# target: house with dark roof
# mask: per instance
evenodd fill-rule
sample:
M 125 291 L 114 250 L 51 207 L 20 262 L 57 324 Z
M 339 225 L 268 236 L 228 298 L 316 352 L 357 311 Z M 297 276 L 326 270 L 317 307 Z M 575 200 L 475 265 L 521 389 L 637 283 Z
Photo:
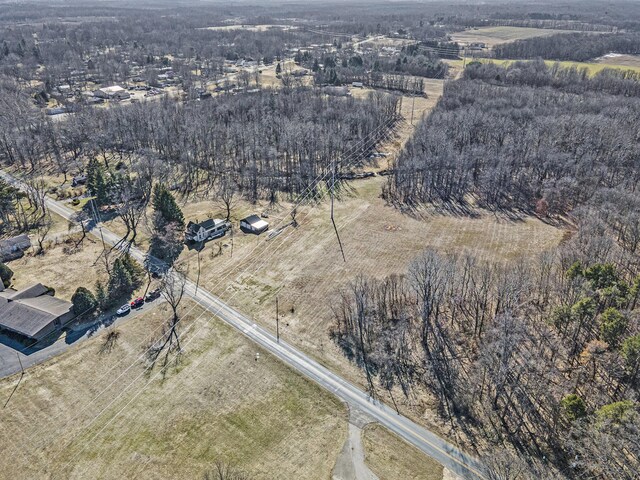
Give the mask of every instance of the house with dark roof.
M 256 215 L 250 215 L 240 221 L 240 228 L 243 232 L 256 234 L 258 235 L 267 230 L 269 226 L 269 224 Z
M 75 317 L 72 303 L 54 297 L 50 289 L 39 283 L 19 291 L 10 288 L 6 289 L 0 284 L 0 328 L 29 339 L 38 341 L 57 330 L 61 328 Z
M 231 227 L 231 223 L 225 220 L 219 219 L 208 219 L 200 223 L 190 222 L 188 223 L 185 235 L 186 240 L 190 242 L 202 242 L 217 238 L 224 236 Z
M 12 238 L 0 240 L 0 260 L 4 262 L 22 257 L 27 249 L 31 248 L 32 244 L 29 238 L 25 233 Z

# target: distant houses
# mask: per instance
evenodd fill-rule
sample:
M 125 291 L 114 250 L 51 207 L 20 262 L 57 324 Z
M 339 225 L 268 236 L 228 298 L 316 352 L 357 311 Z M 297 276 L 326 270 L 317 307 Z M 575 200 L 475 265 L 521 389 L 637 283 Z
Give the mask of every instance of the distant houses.
M 269 224 L 256 215 L 250 215 L 240 221 L 240 228 L 243 232 L 248 233 L 259 234 L 267 230 L 269 226 Z
M 24 252 L 32 247 L 31 241 L 26 234 L 23 234 L 7 239 L 0 240 L 0 260 L 4 262 L 20 258 L 24 255 Z
M 190 222 L 188 223 L 185 235 L 186 240 L 190 242 L 203 242 L 224 236 L 231 227 L 231 223 L 225 220 L 217 219 L 209 219 L 201 223 Z
M 50 289 L 39 283 L 19 291 L 10 288 L 5 290 L 0 281 L 0 328 L 11 332 L 24 338 L 38 341 L 57 330 L 61 328 L 75 317 L 72 303 L 54 297 Z

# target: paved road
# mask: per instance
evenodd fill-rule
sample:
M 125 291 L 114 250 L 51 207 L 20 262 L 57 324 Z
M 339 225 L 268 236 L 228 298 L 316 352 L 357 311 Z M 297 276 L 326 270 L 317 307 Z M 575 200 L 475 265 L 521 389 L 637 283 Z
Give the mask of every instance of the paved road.
M 360 410 L 461 477 L 468 479 L 486 479 L 485 468 L 473 457 L 464 453 L 456 447 L 382 403 L 371 399 L 369 395 L 294 347 L 281 340 L 278 342 L 273 334 L 260 326 L 201 287 L 196 288 L 193 282 L 187 280 L 184 292 L 199 304 L 224 321 L 238 330 L 261 347 L 277 357 L 300 373 L 309 378 L 341 399 Z M 50 210 L 73 222 L 77 213 L 57 201 L 47 198 L 46 202 Z M 120 238 L 104 227 L 97 226 L 91 233 L 103 238 L 106 243 L 115 244 Z M 18 188 L 26 188 L 23 184 L 3 171 L 0 175 Z M 145 256 L 138 248 L 131 248 L 130 253 L 137 260 L 143 263 Z

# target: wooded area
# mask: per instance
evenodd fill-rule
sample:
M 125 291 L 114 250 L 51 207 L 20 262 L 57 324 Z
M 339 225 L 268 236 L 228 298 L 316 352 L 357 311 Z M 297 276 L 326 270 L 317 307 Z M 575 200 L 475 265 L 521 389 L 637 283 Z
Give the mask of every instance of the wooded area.
M 591 60 L 610 53 L 627 54 L 640 54 L 640 34 L 609 34 L 587 33 L 572 33 L 570 34 L 560 34 L 543 37 L 535 37 L 497 45 L 494 49 L 495 58 L 506 59 L 529 59 L 542 58 L 550 60 L 569 61 L 584 61 Z

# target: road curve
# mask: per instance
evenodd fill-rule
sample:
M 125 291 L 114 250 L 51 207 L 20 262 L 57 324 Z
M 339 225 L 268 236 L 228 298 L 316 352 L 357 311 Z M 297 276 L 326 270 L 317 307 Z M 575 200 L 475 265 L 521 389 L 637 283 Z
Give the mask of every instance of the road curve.
M 477 459 L 463 452 L 453 445 L 379 401 L 373 399 L 366 393 L 291 345 L 281 340 L 278 342 L 274 334 L 263 328 L 204 289 L 187 280 L 185 286 L 185 293 L 204 308 L 231 326 L 238 330 L 265 350 L 275 356 L 295 370 L 318 384 L 352 406 L 356 407 L 412 445 L 437 461 L 454 473 L 465 479 L 482 480 L 487 479 L 486 470 Z M 47 197 L 46 204 L 50 210 L 70 221 L 76 221 L 76 212 L 57 201 Z M 111 245 L 116 244 L 121 238 L 103 226 L 96 226 L 91 233 Z M 16 187 L 22 189 L 28 188 L 25 184 L 5 172 L 0 171 L 0 176 Z M 130 247 L 130 253 L 139 263 L 144 263 L 145 254 L 135 247 Z

